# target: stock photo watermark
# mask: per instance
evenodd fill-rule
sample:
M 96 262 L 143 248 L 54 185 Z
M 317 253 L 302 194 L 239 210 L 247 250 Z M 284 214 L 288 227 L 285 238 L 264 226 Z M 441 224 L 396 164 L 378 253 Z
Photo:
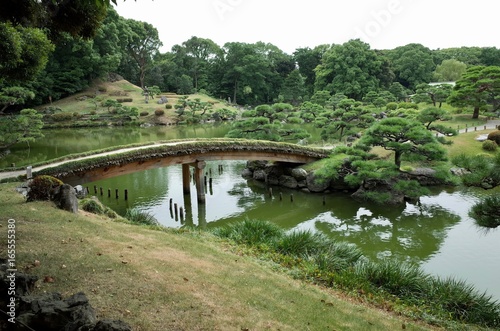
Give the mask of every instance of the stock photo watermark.
M 220 20 L 225 20 L 227 14 L 232 12 L 244 2 L 244 0 L 217 0 L 212 3 L 213 8 Z
M 17 271 L 16 266 L 16 221 L 13 219 L 9 219 L 7 223 L 7 266 L 6 275 L 8 287 L 7 288 L 7 295 L 8 301 L 6 309 L 6 313 L 8 316 L 8 322 L 12 323 L 16 322 L 16 274 Z
M 380 9 L 370 11 L 370 20 L 365 23 L 363 27 L 359 27 L 359 26 L 354 29 L 355 35 L 355 39 L 360 39 L 368 43 L 369 43 L 375 38 L 379 37 L 383 32 L 393 21 L 395 17 L 399 15 L 405 11 L 406 7 L 409 3 L 413 2 L 413 0 L 404 1 L 402 0 L 391 0 L 387 2 L 386 6 Z

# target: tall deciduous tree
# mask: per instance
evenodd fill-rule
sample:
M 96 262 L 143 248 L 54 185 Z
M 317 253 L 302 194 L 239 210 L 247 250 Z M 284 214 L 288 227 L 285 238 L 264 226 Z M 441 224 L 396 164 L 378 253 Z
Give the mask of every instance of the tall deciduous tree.
M 193 80 L 195 90 L 207 89 L 208 68 L 215 58 L 217 56 L 221 54 L 221 48 L 211 40 L 194 36 L 181 44 L 184 49 L 182 53 L 186 56 L 186 63 L 188 66 L 184 69 L 187 69 Z
M 409 44 L 404 46 L 398 47 L 392 50 L 388 51 L 387 55 L 392 63 L 392 67 L 396 76 L 396 81 L 400 82 L 402 85 L 413 90 L 421 83 L 429 83 L 432 79 L 432 74 L 435 69 L 435 65 L 433 61 L 432 54 L 430 49 L 420 44 Z
M 342 93 L 353 99 L 360 100 L 369 90 L 375 90 L 379 88 L 380 81 L 378 77 L 381 74 L 382 62 L 375 51 L 370 49 L 368 44 L 357 39 L 348 41 L 342 45 L 335 45 L 323 55 L 322 62 L 316 69 L 316 79 L 315 86 L 316 90 L 328 90 L 333 94 L 338 93 Z
M 425 160 L 446 160 L 446 152 L 430 131 L 426 130 L 424 126 L 419 122 L 397 117 L 391 117 L 380 120 L 367 129 L 360 140 L 360 144 L 367 146 L 380 146 L 383 148 L 394 152 L 394 163 L 399 170 L 401 166 L 402 157 L 404 156 L 409 159 L 414 160 L 424 159 Z
M 447 59 L 449 60 L 444 60 L 441 64 L 437 66 L 435 71 L 433 75 L 433 79 L 438 82 L 454 82 L 460 79 L 467 69 L 467 65 L 464 63 L 454 59 Z
M 137 66 L 139 70 L 139 80 L 141 88 L 144 88 L 145 84 L 144 83 L 146 71 L 151 64 L 153 57 L 159 50 L 162 45 L 162 43 L 159 38 L 158 31 L 155 27 L 148 23 L 137 21 L 129 18 L 127 21 L 128 28 L 127 41 L 127 48 L 128 54 Z
M 321 62 L 323 55 L 330 46 L 328 45 L 321 45 L 314 48 L 315 49 L 305 48 L 298 48 L 293 54 L 295 60 L 298 66 L 298 69 L 302 76 L 305 77 L 305 87 L 309 96 L 314 93 L 314 85 L 316 77 L 315 69 Z

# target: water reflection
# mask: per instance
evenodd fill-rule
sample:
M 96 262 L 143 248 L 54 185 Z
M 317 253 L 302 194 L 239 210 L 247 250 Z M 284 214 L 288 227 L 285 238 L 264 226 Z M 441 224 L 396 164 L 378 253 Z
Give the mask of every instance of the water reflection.
M 460 221 L 460 216 L 452 213 L 436 204 L 407 204 L 406 206 L 354 205 L 348 201 L 342 201 L 342 206 L 351 205 L 350 210 L 339 212 L 342 208 L 338 208 L 332 212 L 328 221 L 323 220 L 316 222 L 316 227 L 322 232 L 334 237 L 344 239 L 356 244 L 369 256 L 375 258 L 392 257 L 413 262 L 420 262 L 438 251 L 449 229 Z

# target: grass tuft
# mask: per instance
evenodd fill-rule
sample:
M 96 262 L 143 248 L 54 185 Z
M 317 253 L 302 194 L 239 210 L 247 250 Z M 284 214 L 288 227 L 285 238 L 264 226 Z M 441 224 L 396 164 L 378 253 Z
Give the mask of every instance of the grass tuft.
M 155 226 L 159 225 L 158 221 L 156 219 L 151 213 L 137 209 L 131 208 L 133 209 L 127 209 L 125 216 L 126 219 L 133 223 L 138 224 L 147 225 L 151 225 Z

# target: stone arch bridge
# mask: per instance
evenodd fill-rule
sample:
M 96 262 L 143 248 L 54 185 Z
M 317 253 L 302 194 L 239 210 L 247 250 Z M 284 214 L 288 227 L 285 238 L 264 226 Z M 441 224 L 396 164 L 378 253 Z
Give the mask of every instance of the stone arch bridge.
M 194 167 L 194 171 L 198 202 L 205 203 L 204 173 L 203 171 L 206 161 L 220 160 L 265 160 L 289 163 L 305 164 L 325 158 L 330 154 L 329 150 L 322 148 L 314 148 L 288 143 L 239 139 L 198 139 L 196 140 L 173 141 L 132 148 L 127 148 L 81 157 L 75 156 L 69 160 L 33 168 L 32 175 L 50 175 L 58 178 L 67 183 L 74 185 L 81 184 L 154 168 L 182 164 L 183 188 L 185 193 L 189 193 L 190 187 L 190 167 Z

